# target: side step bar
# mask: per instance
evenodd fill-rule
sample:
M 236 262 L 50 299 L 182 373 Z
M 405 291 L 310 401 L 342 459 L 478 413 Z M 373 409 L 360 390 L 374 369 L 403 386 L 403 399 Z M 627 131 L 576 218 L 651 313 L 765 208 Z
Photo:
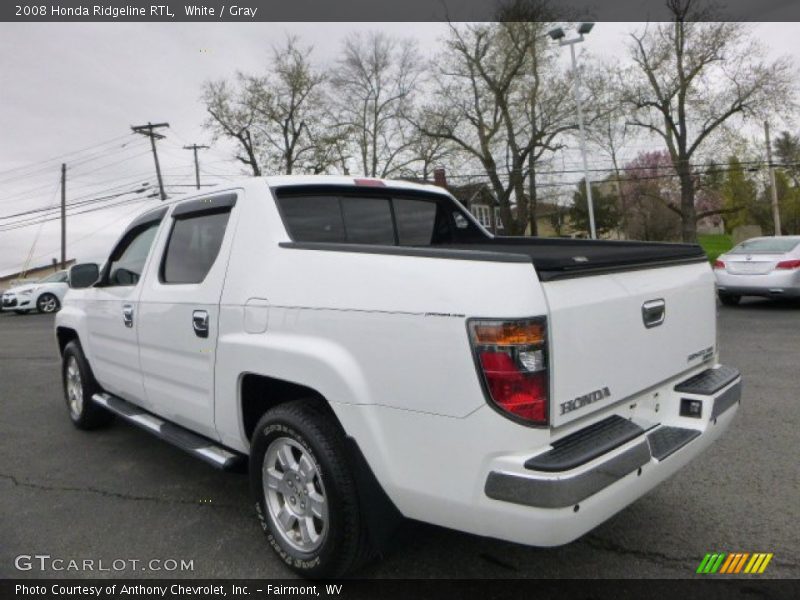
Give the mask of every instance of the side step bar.
M 99 393 L 93 395 L 92 399 L 116 415 L 137 426 L 176 446 L 219 469 L 228 470 L 242 463 L 246 459 L 243 455 L 229 450 L 208 439 L 175 424 L 164 420 L 124 400 L 107 393 Z

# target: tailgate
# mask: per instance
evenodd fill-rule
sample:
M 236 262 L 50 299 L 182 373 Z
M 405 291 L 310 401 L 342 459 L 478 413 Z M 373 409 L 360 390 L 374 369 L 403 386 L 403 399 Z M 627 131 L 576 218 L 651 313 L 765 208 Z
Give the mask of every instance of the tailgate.
M 551 425 L 556 427 L 583 417 L 678 375 L 712 357 L 716 348 L 716 306 L 713 275 L 708 263 L 689 264 L 559 280 L 542 283 L 549 306 L 551 396 Z M 659 322 L 663 305 L 663 322 Z

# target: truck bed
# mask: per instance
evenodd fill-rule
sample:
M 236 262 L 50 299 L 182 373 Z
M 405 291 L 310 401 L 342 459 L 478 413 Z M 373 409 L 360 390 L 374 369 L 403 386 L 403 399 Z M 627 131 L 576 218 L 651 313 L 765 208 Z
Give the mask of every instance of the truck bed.
M 707 261 L 707 257 L 699 245 L 691 244 L 607 240 L 580 240 L 557 238 L 513 237 L 489 237 L 472 242 L 450 243 L 427 246 L 399 246 L 364 244 L 315 242 L 283 242 L 278 245 L 285 248 L 407 256 L 461 260 L 500 262 L 532 262 L 536 269 L 540 280 L 546 281 L 638 269 Z

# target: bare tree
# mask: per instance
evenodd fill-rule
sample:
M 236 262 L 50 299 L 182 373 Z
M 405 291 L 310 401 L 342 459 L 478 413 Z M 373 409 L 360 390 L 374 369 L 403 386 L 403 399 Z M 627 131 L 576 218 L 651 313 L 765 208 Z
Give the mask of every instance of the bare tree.
M 430 179 L 435 168 L 445 166 L 451 166 L 456 150 L 454 144 L 445 138 L 426 135 L 424 130 L 433 126 L 432 116 L 424 108 L 415 112 L 417 113 L 410 120 L 409 125 L 412 129 L 409 135 L 409 145 L 407 151 L 409 157 L 412 161 L 405 170 L 406 175 L 426 181 Z
M 508 106 L 509 92 L 524 67 L 525 52 L 505 53 L 501 51 L 497 36 L 501 35 L 502 24 L 477 24 L 451 27 L 445 51 L 439 60 L 438 84 L 435 94 L 435 102 L 427 107 L 428 121 L 416 123 L 424 134 L 433 138 L 446 140 L 456 145 L 460 150 L 480 163 L 488 178 L 499 207 L 502 222 L 509 233 L 521 233 L 512 213 L 512 192 L 522 190 L 524 183 L 522 176 L 526 154 L 513 157 L 509 166 L 503 162 L 504 119 L 502 105 Z
M 220 138 L 228 138 L 234 140 L 237 145 L 236 159 L 248 167 L 254 176 L 261 176 L 261 171 L 257 157 L 257 145 L 253 138 L 251 131 L 258 118 L 256 110 L 247 99 L 245 90 L 247 86 L 246 76 L 238 73 L 234 84 L 224 80 L 206 82 L 203 87 L 202 98 L 209 116 L 203 126 L 210 130 L 215 141 Z
M 414 40 L 394 38 L 382 32 L 372 32 L 366 35 L 354 34 L 344 40 L 341 59 L 332 76 L 332 84 L 336 102 L 337 125 L 351 133 L 361 171 L 370 177 L 388 177 L 406 170 L 415 158 L 407 152 L 413 140 L 407 118 L 412 112 L 415 92 L 421 73 L 419 57 Z
M 288 174 L 299 172 L 322 172 L 331 166 L 330 157 L 319 152 L 320 144 L 333 142 L 330 138 L 336 131 L 332 129 L 324 86 L 326 79 L 322 72 L 315 67 L 311 60 L 312 46 L 302 47 L 295 36 L 288 36 L 283 46 L 274 48 L 270 72 L 264 77 L 250 77 L 249 100 L 261 118 L 259 125 L 264 145 L 262 150 L 264 162 L 271 171 Z
M 206 83 L 203 97 L 210 118 L 206 125 L 217 135 L 234 139 L 244 151 L 244 156 L 236 156 L 239 160 L 251 166 L 256 176 L 263 171 L 288 174 L 303 172 L 319 173 L 338 166 L 338 156 L 331 150 L 339 147 L 339 139 L 344 132 L 333 123 L 325 88 L 326 78 L 311 62 L 312 46 L 302 47 L 295 36 L 289 36 L 281 47 L 274 47 L 269 71 L 264 75 L 251 75 L 238 73 L 234 85 L 225 81 Z
M 695 179 L 692 172 L 692 159 L 701 152 L 705 143 L 728 121 L 738 115 L 744 118 L 774 109 L 787 110 L 794 106 L 793 76 L 791 62 L 785 58 L 770 62 L 765 60 L 763 48 L 749 37 L 749 30 L 745 24 L 730 22 L 709 22 L 713 15 L 703 8 L 702 0 L 666 0 L 673 17 L 672 22 L 650 26 L 633 35 L 629 50 L 634 66 L 624 72 L 621 84 L 623 99 L 636 112 L 630 122 L 651 132 L 663 140 L 680 182 L 680 213 L 682 238 L 688 242 L 696 241 L 697 211 L 695 205 Z
M 604 106 L 608 109 L 587 129 L 587 137 L 601 152 L 607 156 L 611 163 L 612 178 L 616 193 L 618 206 L 619 227 L 620 231 L 626 231 L 627 201 L 622 183 L 623 175 L 621 161 L 622 154 L 631 136 L 631 127 L 627 122 L 628 116 L 621 107 L 619 100 L 619 95 L 613 87 L 606 87 L 602 94 Z M 603 68 L 607 72 L 613 72 L 614 68 L 607 65 Z
M 508 21 L 489 24 L 451 25 L 449 38 L 439 63 L 435 101 L 427 110 L 432 117 L 428 123 L 416 124 L 427 136 L 448 140 L 481 165 L 491 185 L 505 230 L 512 234 L 524 234 L 528 226 L 532 235 L 537 234 L 535 167 L 544 155 L 564 147 L 558 137 L 576 127 L 575 107 L 571 100 L 569 76 L 556 68 L 556 48 L 546 42 L 547 23 L 542 19 L 532 19 L 526 22 Z M 530 2 L 525 14 L 537 8 L 543 11 L 546 3 Z

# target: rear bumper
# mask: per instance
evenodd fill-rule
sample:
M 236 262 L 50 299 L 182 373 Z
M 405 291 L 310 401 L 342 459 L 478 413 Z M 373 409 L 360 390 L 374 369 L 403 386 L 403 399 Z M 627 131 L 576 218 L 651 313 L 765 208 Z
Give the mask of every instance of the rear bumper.
M 533 546 L 558 546 L 581 537 L 644 495 L 701 454 L 728 428 L 738 409 L 742 383 L 737 371 L 720 366 L 710 369 L 698 364 L 696 368 L 560 428 L 548 429 L 522 427 L 484 406 L 465 417 L 455 418 L 375 405 L 331 404 L 346 432 L 356 440 L 377 480 L 399 511 L 406 517 L 470 533 Z M 576 452 L 560 452 L 558 456 L 547 455 L 566 440 L 575 440 L 579 434 L 591 439 Z M 699 416 L 680 415 L 682 399 L 695 400 L 702 404 Z M 600 439 L 592 432 L 603 421 L 611 422 Z M 713 377 L 689 376 L 710 371 Z
M 777 296 L 795 297 L 800 296 L 800 270 L 777 270 L 761 275 L 734 275 L 721 270 L 715 270 L 715 274 L 718 290 L 730 294 L 764 296 L 770 297 Z
M 539 469 L 546 468 L 549 453 L 557 451 L 559 460 L 563 460 L 564 451 L 557 448 L 524 462 L 523 469 L 494 468 L 489 472 L 484 488 L 490 512 L 505 516 L 490 535 L 528 544 L 549 546 L 566 543 L 582 535 L 674 473 L 709 446 L 727 428 L 741 401 L 741 378 L 735 369 L 721 367 L 709 370 L 706 378 L 698 376 L 674 386 L 675 399 L 699 400 L 702 404 L 702 418 L 681 420 L 642 428 L 640 434 L 633 437 L 627 432 L 619 446 L 600 456 L 586 455 L 586 462 L 564 471 L 533 470 L 524 466 L 536 465 Z M 577 440 L 578 432 L 559 447 L 570 452 L 581 451 L 580 447 L 591 448 L 593 442 Z M 608 444 L 608 434 L 592 432 L 598 443 Z M 696 426 L 686 422 L 696 420 Z

